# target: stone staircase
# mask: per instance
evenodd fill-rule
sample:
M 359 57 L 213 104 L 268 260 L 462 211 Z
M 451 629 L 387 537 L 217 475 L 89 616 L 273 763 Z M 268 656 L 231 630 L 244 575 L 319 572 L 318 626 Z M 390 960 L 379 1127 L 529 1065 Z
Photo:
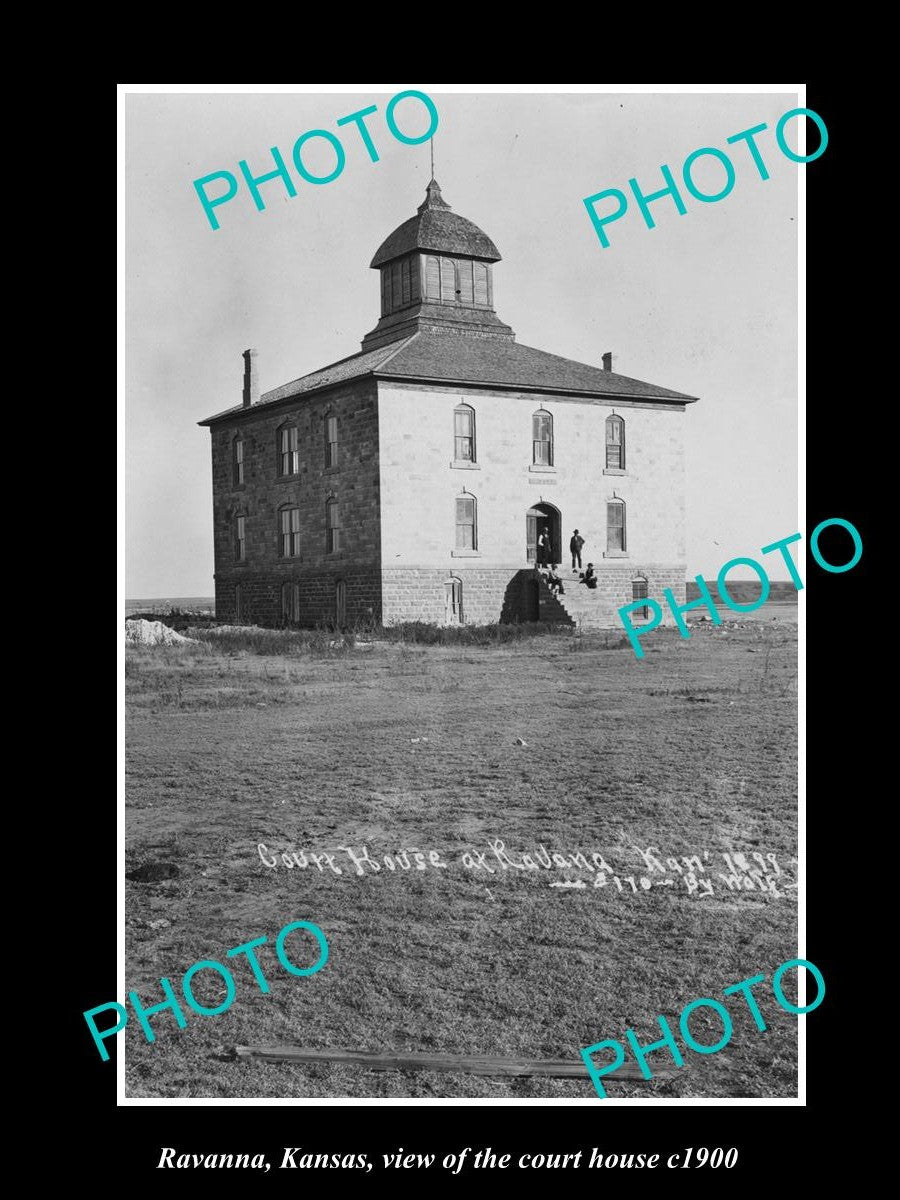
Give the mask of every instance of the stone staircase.
M 605 597 L 600 589 L 589 589 L 569 570 L 560 569 L 558 573 L 565 589 L 562 596 L 553 595 L 541 576 L 539 595 L 540 620 L 572 625 L 580 629 L 607 629 L 621 626 L 616 607 L 624 602 L 619 600 L 614 603 L 609 597 Z

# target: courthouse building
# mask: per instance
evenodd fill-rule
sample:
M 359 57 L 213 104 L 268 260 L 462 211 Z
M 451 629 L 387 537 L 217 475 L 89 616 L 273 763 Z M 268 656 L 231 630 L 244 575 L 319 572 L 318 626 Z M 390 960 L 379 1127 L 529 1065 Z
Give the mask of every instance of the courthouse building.
M 685 559 L 684 411 L 697 398 L 612 372 L 612 356 L 604 353 L 602 369 L 522 345 L 494 311 L 494 269 L 501 256 L 491 239 L 470 221 L 453 213 L 433 179 L 419 209 L 383 242 L 369 265 L 380 272 L 381 317 L 353 355 L 260 395 L 255 349 L 244 352 L 243 402 L 200 423 L 211 428 L 217 617 L 262 625 L 412 621 L 481 623 L 546 619 L 615 626 L 618 606 L 669 587 L 684 601 Z M 566 586 L 565 596 L 554 601 L 536 568 L 538 539 L 546 529 Z M 568 543 L 576 527 L 584 539 L 583 563 L 593 562 L 599 583 L 593 592 L 574 581 Z

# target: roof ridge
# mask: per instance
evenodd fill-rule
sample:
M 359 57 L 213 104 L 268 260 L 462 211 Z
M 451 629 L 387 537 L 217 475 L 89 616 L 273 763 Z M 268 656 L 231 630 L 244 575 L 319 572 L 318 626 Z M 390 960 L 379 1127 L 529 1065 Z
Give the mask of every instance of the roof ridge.
M 357 358 L 367 355 L 375 354 L 381 347 L 377 347 L 367 350 L 363 349 L 308 372 L 301 376 L 291 379 L 284 383 L 269 389 L 261 395 L 260 400 L 265 396 L 274 392 L 301 382 L 306 379 L 323 373 Z
M 386 358 L 380 361 L 375 369 L 381 369 L 397 354 L 403 349 L 413 340 L 418 337 L 421 331 L 417 329 L 410 335 L 406 338 L 401 340 Z
M 551 351 L 544 350 L 539 347 L 528 346 L 520 342 L 521 347 L 549 357 L 555 358 L 567 363 L 571 363 L 608 374 L 612 379 L 621 379 L 647 387 L 655 388 L 663 386 L 653 384 L 648 381 L 625 375 L 619 372 L 607 372 L 605 368 L 557 354 Z M 673 389 L 665 388 L 663 390 L 668 391 L 680 396 L 687 396 L 693 399 L 699 399 L 691 394 L 677 392 Z

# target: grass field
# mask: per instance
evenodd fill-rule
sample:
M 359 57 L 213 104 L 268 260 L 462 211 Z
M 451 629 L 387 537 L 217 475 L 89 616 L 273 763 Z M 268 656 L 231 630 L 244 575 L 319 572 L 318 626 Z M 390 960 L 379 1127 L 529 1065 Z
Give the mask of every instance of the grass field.
M 327 967 L 308 979 L 287 976 L 268 945 L 258 955 L 272 991 L 262 996 L 244 959 L 233 962 L 237 992 L 232 1008 L 217 1017 L 190 1016 L 182 1031 L 169 1013 L 153 1018 L 158 1040 L 148 1045 L 132 1016 L 125 1035 L 128 1095 L 150 1097 L 464 1096 L 592 1098 L 590 1080 L 513 1079 L 239 1062 L 234 1044 L 281 1044 L 378 1052 L 397 1050 L 578 1058 L 578 1048 L 634 1029 L 643 1041 L 658 1041 L 660 1012 L 675 1026 L 683 1005 L 700 996 L 721 998 L 722 988 L 796 957 L 796 891 L 729 890 L 718 878 L 723 852 L 777 856 L 780 885 L 796 878 L 796 625 L 750 622 L 717 629 L 703 626 L 687 642 L 668 629 L 648 636 L 640 663 L 619 634 L 556 634 L 488 645 L 345 644 L 339 639 L 289 640 L 253 654 L 242 639 L 205 631 L 199 644 L 127 651 L 127 793 L 126 982 L 148 1005 L 162 1000 L 159 977 L 169 976 L 179 997 L 181 976 L 197 959 L 224 959 L 227 950 L 302 918 L 320 925 L 331 947 Z M 795 1096 L 797 1019 L 777 1007 L 768 984 L 755 990 L 769 1031 L 759 1033 L 743 1003 L 732 1001 L 734 1039 L 719 1055 L 685 1054 L 685 1067 L 667 1079 L 607 1084 L 610 1096 Z M 488 844 L 499 837 L 514 862 L 527 853 L 601 853 L 611 871 L 603 888 L 584 869 L 504 869 Z M 653 847 L 659 857 L 699 856 L 714 891 L 699 896 L 673 868 L 653 875 L 649 889 L 625 881 L 651 875 L 638 849 Z M 341 845 L 381 860 L 405 848 L 436 852 L 447 867 L 356 873 Z M 258 842 L 270 852 L 330 852 L 342 869 L 268 867 L 260 858 Z M 719 1034 L 700 1011 L 692 1028 L 697 1039 L 714 1042 Z M 206 992 L 197 977 L 195 996 L 211 1006 L 222 997 L 221 983 Z M 592 885 L 580 890 L 550 887 L 550 881 L 580 879 Z M 486 866 L 467 868 L 460 856 L 477 849 Z M 288 950 L 302 963 L 301 935 L 293 935 Z

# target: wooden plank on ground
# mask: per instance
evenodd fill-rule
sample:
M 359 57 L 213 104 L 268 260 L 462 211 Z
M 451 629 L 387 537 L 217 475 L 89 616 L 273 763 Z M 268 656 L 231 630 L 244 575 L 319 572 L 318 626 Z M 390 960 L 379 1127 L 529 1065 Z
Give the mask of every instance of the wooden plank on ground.
M 272 1062 L 289 1062 L 311 1065 L 333 1064 L 358 1066 L 377 1071 L 412 1071 L 425 1070 L 478 1075 L 505 1076 L 538 1076 L 560 1078 L 576 1078 L 591 1082 L 582 1059 L 519 1059 L 496 1056 L 447 1054 L 399 1053 L 371 1053 L 333 1049 L 315 1050 L 292 1046 L 235 1046 L 238 1058 Z M 626 1063 L 604 1078 L 613 1081 L 645 1081 L 637 1064 Z M 670 1065 L 654 1066 L 653 1078 L 670 1077 L 680 1070 Z M 723 1064 L 725 1060 L 719 1055 L 717 1063 Z

